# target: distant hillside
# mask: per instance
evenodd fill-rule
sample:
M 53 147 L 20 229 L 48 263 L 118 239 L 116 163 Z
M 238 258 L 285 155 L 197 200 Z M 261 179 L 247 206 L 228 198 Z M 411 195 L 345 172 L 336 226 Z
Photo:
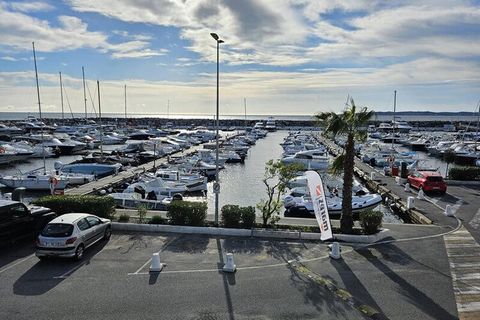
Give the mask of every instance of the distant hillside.
M 395 113 L 398 117 L 403 115 L 408 116 L 430 116 L 428 115 L 437 116 L 476 116 L 479 114 L 475 112 L 464 112 L 466 111 L 458 112 L 442 112 L 420 111 L 398 111 Z M 375 111 L 376 116 L 377 115 L 392 115 L 393 117 L 393 111 Z

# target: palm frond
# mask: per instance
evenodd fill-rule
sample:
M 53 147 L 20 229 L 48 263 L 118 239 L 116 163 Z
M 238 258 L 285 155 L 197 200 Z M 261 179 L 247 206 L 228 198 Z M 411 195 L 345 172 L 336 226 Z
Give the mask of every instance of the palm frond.
M 331 165 L 329 170 L 331 174 L 335 175 L 339 175 L 343 173 L 344 167 L 345 158 L 345 154 L 342 154 L 336 157 Z

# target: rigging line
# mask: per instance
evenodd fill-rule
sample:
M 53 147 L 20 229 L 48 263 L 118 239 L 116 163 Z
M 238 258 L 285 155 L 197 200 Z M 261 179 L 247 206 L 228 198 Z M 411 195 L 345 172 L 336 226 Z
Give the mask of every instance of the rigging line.
M 74 119 L 74 115 L 69 101 L 68 95 L 66 89 L 65 85 L 64 87 L 63 85 L 63 89 L 67 102 L 72 118 L 73 119 Z
M 98 117 L 94 103 L 94 101 L 91 94 L 88 84 L 88 81 L 86 84 L 86 87 L 88 91 L 91 103 L 92 103 L 92 107 L 94 111 L 96 119 Z M 94 95 L 95 96 L 96 94 L 96 90 L 95 88 Z

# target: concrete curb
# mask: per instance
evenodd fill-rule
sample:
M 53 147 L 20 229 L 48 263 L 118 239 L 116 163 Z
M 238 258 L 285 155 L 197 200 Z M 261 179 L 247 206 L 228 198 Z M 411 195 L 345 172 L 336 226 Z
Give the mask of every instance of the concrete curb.
M 353 243 L 374 243 L 384 239 L 391 236 L 390 230 L 388 229 L 382 229 L 381 231 L 376 234 L 372 235 L 358 235 L 338 234 L 334 234 L 334 238 L 341 241 Z
M 229 236 L 246 237 L 265 238 L 285 240 L 320 240 L 321 234 L 315 233 L 296 231 L 273 230 L 259 229 L 244 229 L 226 228 L 204 227 L 181 226 L 167 225 L 158 225 L 112 222 L 112 229 L 115 231 L 141 232 L 156 233 L 154 232 L 189 234 L 196 234 L 220 236 Z M 390 236 L 389 229 L 385 229 L 374 235 L 363 236 L 361 235 L 346 235 L 334 234 L 334 239 L 347 242 L 366 243 L 372 243 Z
M 445 180 L 447 186 L 473 186 L 480 186 L 480 181 L 471 181 L 453 180 Z

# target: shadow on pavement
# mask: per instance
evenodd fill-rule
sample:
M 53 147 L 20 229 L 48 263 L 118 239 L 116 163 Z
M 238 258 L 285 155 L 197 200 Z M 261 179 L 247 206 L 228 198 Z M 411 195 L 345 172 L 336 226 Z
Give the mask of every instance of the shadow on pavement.
M 13 286 L 13 293 L 17 295 L 32 296 L 44 294 L 56 286 L 77 271 L 84 265 L 88 265 L 93 257 L 104 248 L 108 241 L 100 241 L 85 251 L 83 260 L 75 262 L 69 259 L 53 258 L 41 261 L 39 260 L 16 281 Z
M 25 258 L 34 253 L 35 249 L 34 244 L 34 239 L 27 238 L 29 239 L 24 239 L 17 242 L 13 244 L 5 245 L 0 247 L 0 269 L 9 264 L 17 260 Z
M 357 249 L 357 252 L 361 255 L 376 268 L 392 281 L 398 285 L 399 289 L 398 292 L 408 298 L 410 303 L 414 305 L 433 318 L 438 319 L 457 319 L 457 317 L 453 315 L 412 284 L 411 284 L 400 276 L 380 259 L 374 255 L 372 253 L 370 248 Z M 401 264 L 407 264 L 411 261 L 416 261 L 395 245 L 390 245 L 384 246 L 379 246 L 375 248 L 382 254 L 382 257 L 391 261 L 396 262 L 400 261 Z M 393 251 L 397 252 L 393 260 L 392 255 Z
M 341 259 L 336 260 L 330 259 L 330 263 L 337 271 L 347 291 L 357 299 L 363 303 L 372 307 L 383 314 L 384 312 L 369 293 L 367 289 L 363 285 L 359 279 L 355 275 L 355 274 L 345 261 Z
M 320 314 L 328 313 L 331 319 L 343 318 L 346 319 L 351 315 L 350 313 L 353 308 L 348 306 L 345 302 L 335 297 L 334 293 L 330 291 L 322 284 L 318 283 L 313 279 L 299 272 L 294 268 L 289 265 L 289 269 L 291 273 L 290 278 L 292 285 L 296 287 L 303 296 L 305 304 L 312 304 Z M 325 276 L 325 279 L 334 282 L 332 278 Z
M 225 293 L 225 297 L 227 305 L 228 317 L 229 320 L 234 320 L 235 318 L 230 290 L 229 285 L 236 285 L 235 277 L 235 273 L 227 274 L 222 271 L 224 264 L 224 249 L 223 251 L 221 240 L 217 237 L 216 241 L 219 259 L 218 267 L 219 271 L 222 275 L 222 280 Z

